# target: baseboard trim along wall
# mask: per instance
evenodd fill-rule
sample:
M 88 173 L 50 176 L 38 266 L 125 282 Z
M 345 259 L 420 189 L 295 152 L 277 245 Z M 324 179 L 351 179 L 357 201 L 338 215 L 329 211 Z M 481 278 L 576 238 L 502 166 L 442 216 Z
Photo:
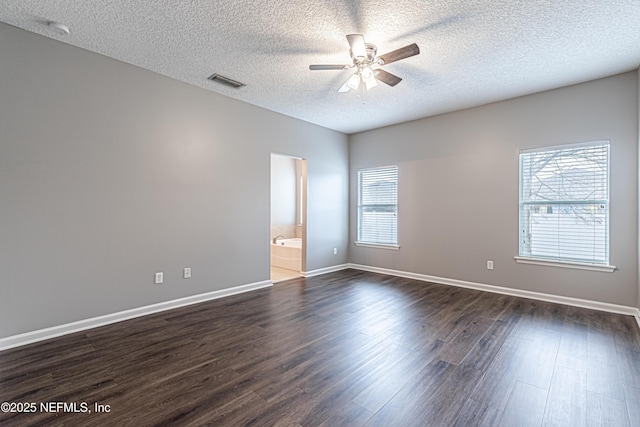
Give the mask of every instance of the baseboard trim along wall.
M 376 267 L 356 264 L 350 264 L 349 268 L 407 278 L 423 281 L 466 288 L 495 293 L 538 300 L 614 313 L 634 316 L 640 325 L 640 310 L 634 307 L 625 306 L 575 298 L 502 287 L 498 286 L 465 281 L 421 274 Z
M 337 265 L 319 269 L 313 270 L 306 272 L 302 271 L 301 273 L 303 277 L 307 278 L 329 273 L 343 270 L 349 268 L 351 268 L 351 264 L 340 264 L 342 265 Z
M 274 284 L 269 280 L 249 284 L 187 297 L 115 313 L 21 334 L 0 339 L 0 351 L 68 334 L 98 327 L 142 316 L 211 300 L 272 286 Z M 359 270 L 447 285 L 556 303 L 608 312 L 634 316 L 640 328 L 640 309 L 632 307 L 575 298 L 515 289 L 460 280 L 357 264 L 347 263 L 300 273 L 307 278 L 351 268 Z
M 274 284 L 268 280 L 186 297 L 141 307 L 78 321 L 12 336 L 0 339 L 0 351 L 57 337 L 114 323 L 159 312 L 207 301 L 263 288 L 272 286 Z

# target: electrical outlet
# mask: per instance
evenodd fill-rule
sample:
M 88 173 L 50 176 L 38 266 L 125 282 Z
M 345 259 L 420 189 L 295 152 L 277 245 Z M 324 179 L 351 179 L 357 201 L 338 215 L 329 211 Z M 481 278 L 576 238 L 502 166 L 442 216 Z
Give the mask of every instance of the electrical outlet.
M 163 282 L 163 272 L 156 272 L 155 275 L 155 284 L 162 284 Z
M 488 260 L 487 263 L 487 268 L 488 270 L 492 270 L 494 269 L 494 265 L 493 261 Z
M 336 255 L 337 253 L 337 248 L 333 248 L 333 254 Z
M 189 267 L 183 269 L 183 278 L 185 279 L 187 279 L 191 278 L 191 268 Z

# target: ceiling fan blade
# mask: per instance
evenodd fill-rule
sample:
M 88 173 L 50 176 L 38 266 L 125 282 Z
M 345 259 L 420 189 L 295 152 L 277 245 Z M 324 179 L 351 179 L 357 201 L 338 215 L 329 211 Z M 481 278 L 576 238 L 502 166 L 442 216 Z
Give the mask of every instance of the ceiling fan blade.
M 339 93 L 348 92 L 350 89 L 349 83 L 351 78 L 351 76 L 338 90 Z
M 381 69 L 378 69 L 374 71 L 375 78 L 380 81 L 392 87 L 396 85 L 403 80 L 399 77 L 395 75 L 385 71 Z
M 346 36 L 350 46 L 352 52 L 354 57 L 360 59 L 367 57 L 366 47 L 363 34 L 350 34 Z
M 328 65 L 310 65 L 309 68 L 311 70 L 341 70 L 350 68 L 350 66 L 348 65 L 326 64 Z
M 377 57 L 383 61 L 383 64 L 387 64 L 403 59 L 413 56 L 418 55 L 420 52 L 418 45 L 415 43 L 404 47 L 385 54 Z

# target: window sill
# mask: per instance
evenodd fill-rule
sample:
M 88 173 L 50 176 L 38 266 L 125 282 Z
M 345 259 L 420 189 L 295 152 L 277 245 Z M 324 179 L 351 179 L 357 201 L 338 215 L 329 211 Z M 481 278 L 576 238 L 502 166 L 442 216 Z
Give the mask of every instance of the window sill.
M 537 265 L 566 268 L 585 270 L 605 272 L 611 273 L 615 271 L 617 267 L 610 265 L 594 264 L 586 263 L 563 261 L 549 260 L 545 259 L 516 256 L 514 258 L 517 263 Z
M 373 248 L 385 249 L 392 250 L 399 250 L 401 246 L 388 244 L 373 243 L 363 242 L 357 241 L 353 243 L 357 246 Z

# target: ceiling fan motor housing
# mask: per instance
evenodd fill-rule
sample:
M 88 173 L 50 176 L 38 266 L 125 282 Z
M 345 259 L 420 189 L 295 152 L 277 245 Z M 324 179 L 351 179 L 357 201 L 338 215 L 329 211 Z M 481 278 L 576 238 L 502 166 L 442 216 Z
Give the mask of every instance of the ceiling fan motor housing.
M 374 64 L 376 57 L 377 52 L 377 48 L 374 44 L 370 43 L 365 43 L 366 53 L 367 57 L 363 58 L 359 58 L 355 56 L 352 50 L 349 51 L 352 59 L 356 66 L 366 66 Z

